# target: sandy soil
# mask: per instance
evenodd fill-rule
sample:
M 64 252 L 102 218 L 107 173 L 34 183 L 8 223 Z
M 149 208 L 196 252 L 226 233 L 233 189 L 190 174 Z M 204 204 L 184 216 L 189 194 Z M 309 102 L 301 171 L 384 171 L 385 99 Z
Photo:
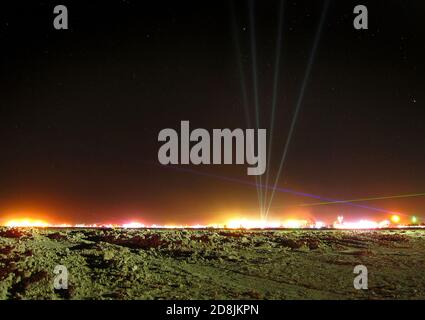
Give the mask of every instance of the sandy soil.
M 274 231 L 182 230 L 59 229 L 16 229 L 0 228 L 0 299 L 425 299 L 425 230 L 338 231 L 334 230 L 278 230 Z M 357 290 L 353 288 L 354 266 L 361 264 L 367 266 L 369 275 L 368 290 Z M 56 265 L 65 265 L 69 273 L 69 290 L 55 290 L 53 285 L 54 269 Z

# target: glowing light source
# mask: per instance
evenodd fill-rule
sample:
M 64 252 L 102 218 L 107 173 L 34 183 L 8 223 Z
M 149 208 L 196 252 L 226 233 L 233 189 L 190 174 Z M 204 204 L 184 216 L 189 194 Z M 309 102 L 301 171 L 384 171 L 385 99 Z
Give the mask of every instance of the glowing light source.
M 326 227 L 326 224 L 325 223 L 321 221 L 317 221 L 313 226 L 313 228 L 320 229 Z
M 282 223 L 275 221 L 255 220 L 247 219 L 233 219 L 235 220 L 231 220 L 226 223 L 225 227 L 232 229 L 240 229 L 238 228 L 246 229 L 250 229 L 257 228 L 261 229 L 266 228 L 277 228 L 282 227 Z
M 285 228 L 304 228 L 308 226 L 308 221 L 306 220 L 298 220 L 292 219 L 290 220 L 284 221 L 282 225 Z
M 334 224 L 334 228 L 339 229 L 371 229 L 378 228 L 378 224 L 376 222 L 365 220 L 361 220 L 357 222 L 352 222 L 336 223 Z
M 391 221 L 394 223 L 399 223 L 400 221 L 400 216 L 396 215 L 392 215 L 391 217 Z
M 260 228 L 264 228 L 265 226 L 265 222 L 261 220 L 256 220 L 240 219 L 236 219 L 234 220 L 230 220 L 226 225 L 227 228 L 233 229 L 244 228 L 242 229 Z
M 335 222 L 333 226 L 337 229 L 374 229 L 385 228 L 389 226 L 389 221 L 387 220 L 382 221 L 378 223 L 378 222 L 367 220 L 359 220 L 361 221 L 351 222 Z
M 281 228 L 294 229 L 316 228 L 317 229 L 329 227 L 328 223 L 312 219 L 297 219 L 275 220 L 240 218 L 230 220 L 226 223 L 216 224 L 183 224 L 179 225 L 175 224 L 167 224 L 163 225 L 151 224 L 146 224 L 136 221 L 131 221 L 123 223 L 118 223 L 114 224 L 110 223 L 82 224 L 53 224 L 44 220 L 29 218 L 14 218 L 1 224 L 7 227 L 42 227 L 59 228 L 63 227 L 74 228 L 122 228 L 126 229 L 137 228 L 153 228 L 176 229 L 204 229 L 208 228 L 219 229 L 227 228 L 228 229 L 277 229 Z M 411 217 L 411 224 L 406 226 L 399 223 L 401 220 L 399 215 L 395 214 L 388 220 L 379 221 L 381 222 L 365 219 L 354 221 L 345 221 L 343 216 L 338 216 L 332 227 L 338 229 L 369 229 L 394 228 L 423 227 L 418 224 L 418 218 L 414 216 Z
M 144 224 L 137 222 L 129 222 L 131 223 L 126 223 L 121 226 L 124 228 L 144 228 L 145 226 Z
M 47 227 L 51 226 L 47 222 L 40 220 L 29 219 L 23 218 L 25 219 L 21 219 L 11 220 L 7 221 L 4 225 L 8 227 Z
M 254 228 L 259 229 L 270 228 L 268 229 L 279 228 L 306 228 L 311 226 L 307 220 L 297 219 L 292 219 L 281 221 L 254 220 L 248 219 L 235 219 L 227 222 L 225 225 L 226 228 L 235 229 L 240 229 L 238 228 L 247 229 L 252 229 Z M 322 228 L 322 225 L 318 226 Z

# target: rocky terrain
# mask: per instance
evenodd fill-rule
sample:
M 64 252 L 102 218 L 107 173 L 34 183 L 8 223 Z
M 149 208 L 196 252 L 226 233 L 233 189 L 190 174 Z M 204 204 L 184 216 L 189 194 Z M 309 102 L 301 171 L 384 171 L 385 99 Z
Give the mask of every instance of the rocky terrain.
M 390 230 L 368 231 L 314 230 L 166 230 L 140 229 L 20 229 L 0 228 L 0 299 L 425 299 L 425 230 Z M 368 290 L 357 290 L 353 288 L 354 267 L 360 264 L 368 268 Z M 55 290 L 53 283 L 56 276 L 54 270 L 57 265 L 64 265 L 69 273 L 68 289 Z

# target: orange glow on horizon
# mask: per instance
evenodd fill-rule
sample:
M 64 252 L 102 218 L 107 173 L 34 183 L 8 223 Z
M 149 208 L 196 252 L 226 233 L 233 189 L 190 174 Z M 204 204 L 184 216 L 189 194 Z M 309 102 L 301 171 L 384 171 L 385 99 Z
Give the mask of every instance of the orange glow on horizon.
M 134 229 L 147 228 L 180 229 L 200 229 L 204 228 L 223 229 L 300 229 L 308 228 L 317 229 L 325 228 L 348 229 L 371 229 L 410 227 L 409 225 L 405 226 L 400 223 L 401 219 L 399 215 L 395 214 L 388 216 L 386 220 L 364 219 L 349 221 L 344 221 L 343 217 L 339 216 L 333 224 L 318 220 L 311 216 L 306 217 L 305 213 L 300 215 L 295 214 L 287 215 L 286 218 L 266 219 L 252 218 L 251 215 L 245 216 L 242 214 L 227 215 L 227 219 L 218 220 L 212 223 L 191 223 L 187 224 L 181 223 L 151 224 L 139 219 L 130 219 L 114 223 L 108 222 L 71 224 L 57 223 L 57 220 L 44 215 L 25 214 L 20 216 L 16 215 L 9 215 L 0 220 L 0 226 L 11 227 L 37 227 L 44 228 L 49 227 L 56 228 L 115 228 Z M 419 227 L 425 227 L 425 225 L 420 225 Z
M 22 219 L 17 219 L 9 220 L 4 223 L 4 226 L 9 227 L 48 227 L 51 225 L 47 222 L 42 220 L 33 219 L 29 218 L 20 218 Z
M 144 228 L 145 226 L 144 224 L 136 221 L 132 221 L 132 222 L 125 223 L 121 226 L 124 228 Z
M 228 222 L 224 224 L 227 228 L 234 229 L 240 229 L 238 228 L 246 229 L 250 229 L 257 228 L 261 229 L 266 228 L 298 228 L 315 227 L 313 223 L 309 222 L 308 220 L 300 219 L 290 219 L 279 221 L 275 220 L 275 221 L 260 220 L 252 219 L 233 219 L 228 221 Z

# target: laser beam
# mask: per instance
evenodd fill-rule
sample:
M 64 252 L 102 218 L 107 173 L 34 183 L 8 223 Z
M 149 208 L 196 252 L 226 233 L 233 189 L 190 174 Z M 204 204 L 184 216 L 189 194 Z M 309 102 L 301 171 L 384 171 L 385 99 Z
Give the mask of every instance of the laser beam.
M 425 193 L 415 193 L 411 194 L 404 194 L 400 195 L 384 196 L 376 197 L 360 198 L 347 200 L 333 201 L 321 202 L 311 203 L 307 203 L 298 205 L 298 206 L 305 207 L 325 205 L 340 204 L 346 203 L 348 202 L 352 203 L 353 202 L 359 202 L 374 201 L 379 200 L 394 199 L 403 198 L 416 197 L 425 196 Z
M 267 166 L 266 179 L 265 184 L 267 185 L 269 184 L 270 162 L 272 151 L 273 136 L 275 116 L 275 112 L 277 101 L 278 84 L 279 80 L 280 62 L 281 51 L 282 35 L 283 24 L 284 4 L 284 0 L 281 0 L 279 9 L 278 14 L 278 27 L 276 43 L 276 47 L 275 66 L 273 84 L 272 103 L 271 107 L 270 124 L 270 128 L 268 148 L 267 161 Z M 268 196 L 268 190 L 266 187 L 264 198 L 266 203 Z M 265 212 L 267 213 L 266 207 L 264 207 Z
M 225 181 L 237 183 L 249 186 L 253 186 L 256 187 L 256 184 L 247 180 L 240 179 L 234 178 L 202 172 L 194 170 L 188 168 L 184 168 L 175 166 L 166 166 L 163 168 L 173 169 L 179 171 L 212 178 L 219 179 Z M 286 188 L 282 188 L 268 185 L 262 185 L 261 187 L 275 190 L 277 192 L 288 193 L 296 196 L 312 198 L 317 199 L 322 201 L 333 202 L 337 202 L 342 200 L 330 198 L 298 191 Z M 343 202 L 342 204 L 350 206 L 388 214 L 401 214 L 398 212 L 396 212 L 377 207 L 375 207 L 348 202 Z
M 265 215 L 267 216 L 275 194 L 275 188 L 276 188 L 286 161 L 287 155 L 297 121 L 298 116 L 304 97 L 305 92 L 312 68 L 314 60 L 318 46 L 329 5 L 329 0 L 326 0 L 324 6 L 322 13 L 317 31 L 315 37 L 312 49 L 306 69 L 304 78 L 299 95 L 296 106 L 293 116 L 281 159 L 279 165 L 276 177 L 274 182 L 274 186 L 271 191 L 271 195 Z
M 260 109 L 258 93 L 257 65 L 256 44 L 255 25 L 254 4 L 254 0 L 249 0 L 249 12 L 250 28 L 251 46 L 252 64 L 251 62 L 252 68 L 253 90 L 256 121 L 256 126 L 258 130 L 260 127 L 260 120 L 259 109 Z M 256 177 L 256 181 L 259 181 L 258 185 L 260 186 L 260 213 L 262 219 L 263 217 L 263 194 L 261 184 L 262 186 L 262 179 L 261 175 Z
M 247 127 L 250 128 L 251 126 L 251 122 L 249 110 L 248 96 L 246 87 L 245 78 L 245 74 L 241 57 L 241 51 L 237 25 L 235 10 L 233 1 L 230 1 L 230 7 L 232 19 L 233 38 L 237 57 L 238 67 L 240 79 L 240 84 L 242 96 L 243 105 L 245 114 L 245 118 Z M 258 203 L 259 201 L 260 213 L 262 210 L 262 193 L 259 187 L 260 182 L 257 176 L 255 176 L 255 180 L 256 184 Z

